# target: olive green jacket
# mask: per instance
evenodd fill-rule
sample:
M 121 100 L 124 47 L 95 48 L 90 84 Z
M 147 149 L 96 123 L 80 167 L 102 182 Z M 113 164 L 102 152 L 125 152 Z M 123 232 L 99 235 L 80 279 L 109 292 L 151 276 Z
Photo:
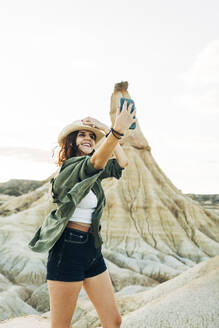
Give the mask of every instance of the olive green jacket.
M 101 180 L 105 178 L 112 177 L 119 179 L 121 178 L 123 168 L 121 168 L 116 159 L 109 159 L 104 168 L 99 170 L 94 168 L 90 161 L 91 155 L 86 156 L 72 157 L 64 161 L 57 177 L 52 179 L 51 178 L 53 203 L 57 203 L 57 209 L 53 210 L 45 219 L 41 227 L 36 232 L 34 236 L 28 245 L 34 252 L 44 252 L 49 251 L 61 236 L 78 203 L 92 190 L 96 194 L 98 202 L 95 210 L 92 214 L 92 226 L 94 235 L 95 245 L 96 248 L 100 247 L 103 242 L 100 233 L 101 225 L 100 220 L 106 200 L 103 189 L 101 185 Z

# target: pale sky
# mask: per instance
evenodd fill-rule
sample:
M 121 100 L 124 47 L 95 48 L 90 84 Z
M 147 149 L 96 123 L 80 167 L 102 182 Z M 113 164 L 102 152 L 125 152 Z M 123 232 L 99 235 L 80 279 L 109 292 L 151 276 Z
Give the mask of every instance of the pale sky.
M 143 132 L 152 149 L 152 153 L 157 163 L 174 185 L 185 193 L 219 193 L 219 87 L 219 1 L 186 0 L 120 1 L 121 0 L 66 1 L 0 0 L 0 106 L 1 110 L 0 153 L 1 166 L 0 183 L 13 178 L 42 180 L 50 176 L 56 169 L 51 158 L 51 149 L 56 145 L 58 133 L 66 124 L 89 115 L 110 125 L 109 109 L 111 96 L 115 83 L 128 80 L 129 84 L 129 91 L 136 104 L 138 121 Z

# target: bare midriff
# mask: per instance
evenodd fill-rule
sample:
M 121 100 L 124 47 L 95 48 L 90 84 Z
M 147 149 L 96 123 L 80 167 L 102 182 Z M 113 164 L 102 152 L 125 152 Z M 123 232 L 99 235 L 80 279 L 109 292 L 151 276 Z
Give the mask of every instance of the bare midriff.
M 88 230 L 91 225 L 92 224 L 87 223 L 83 223 L 75 221 L 69 221 L 67 225 L 67 227 L 72 228 L 78 229 L 84 231 L 88 231 Z

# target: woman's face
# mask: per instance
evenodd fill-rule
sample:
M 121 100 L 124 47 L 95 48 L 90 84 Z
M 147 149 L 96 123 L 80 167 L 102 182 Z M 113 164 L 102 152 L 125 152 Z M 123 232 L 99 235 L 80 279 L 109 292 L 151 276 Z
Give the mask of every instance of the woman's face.
M 77 135 L 76 141 L 76 145 L 78 148 L 76 156 L 84 156 L 88 155 L 94 150 L 95 144 L 96 136 L 93 132 L 85 130 L 80 130 Z

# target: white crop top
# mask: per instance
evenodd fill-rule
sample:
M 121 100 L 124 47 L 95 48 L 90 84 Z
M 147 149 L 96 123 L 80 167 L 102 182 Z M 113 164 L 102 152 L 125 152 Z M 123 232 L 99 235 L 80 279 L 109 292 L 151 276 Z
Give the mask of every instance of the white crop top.
M 97 198 L 93 191 L 91 189 L 90 191 L 81 201 L 77 206 L 72 216 L 69 220 L 70 221 L 74 221 L 78 222 L 89 223 L 90 225 L 92 218 L 92 214 L 97 206 Z

